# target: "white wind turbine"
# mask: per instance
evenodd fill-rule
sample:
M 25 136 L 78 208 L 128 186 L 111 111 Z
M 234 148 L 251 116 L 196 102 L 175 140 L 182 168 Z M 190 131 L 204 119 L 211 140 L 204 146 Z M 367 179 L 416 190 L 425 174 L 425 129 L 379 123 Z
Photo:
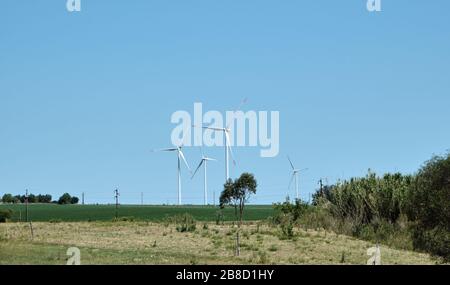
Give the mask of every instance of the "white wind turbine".
M 296 169 L 293 164 L 289 157 L 289 156 L 287 157 L 289 161 L 292 168 L 292 176 L 289 185 L 288 189 L 290 189 L 292 182 L 295 179 L 296 198 L 297 199 L 299 199 L 299 187 L 298 183 L 299 181 L 298 177 L 299 173 L 304 171 L 308 170 L 308 168 L 300 169 Z
M 203 129 L 207 129 L 209 130 L 223 132 L 224 136 L 225 158 L 225 182 L 227 182 L 229 178 L 229 157 L 231 153 L 231 155 L 233 162 L 234 165 L 236 165 L 236 162 L 234 158 L 233 151 L 232 151 L 230 138 L 231 130 L 230 125 L 228 125 L 224 128 L 218 127 L 212 127 L 202 126 Z M 238 108 L 236 108 L 235 112 L 241 108 L 243 104 L 245 104 L 247 100 L 247 98 L 245 98 L 240 104 Z M 197 127 L 199 126 L 193 125 L 193 127 Z
M 153 151 L 172 152 L 177 152 L 177 166 L 178 186 L 178 205 L 181 205 L 181 159 L 191 174 L 192 172 L 188 164 L 182 151 L 182 146 L 177 146 L 173 148 L 169 148 L 156 150 Z
M 207 202 L 207 162 L 210 161 L 218 161 L 215 159 L 211 158 L 204 155 L 203 150 L 202 151 L 202 158 L 197 168 L 191 178 L 192 179 L 203 164 L 204 168 L 204 203 L 205 207 L 208 203 Z
M 229 157 L 231 153 L 231 155 L 233 162 L 234 166 L 236 163 L 231 146 L 230 135 L 231 130 L 228 126 L 225 128 L 205 127 L 202 128 L 215 131 L 219 131 L 223 132 L 224 136 L 225 156 L 225 181 L 228 181 L 229 177 Z

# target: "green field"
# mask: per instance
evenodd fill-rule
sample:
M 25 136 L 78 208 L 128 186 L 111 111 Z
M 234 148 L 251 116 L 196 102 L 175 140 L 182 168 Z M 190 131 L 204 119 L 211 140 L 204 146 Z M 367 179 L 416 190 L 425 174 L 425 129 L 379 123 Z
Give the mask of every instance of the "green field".
M 42 222 L 55 220 L 71 222 L 90 221 L 111 221 L 115 216 L 115 205 L 68 205 L 46 204 L 29 204 L 29 219 L 36 222 Z M 187 213 L 191 214 L 197 221 L 215 221 L 217 217 L 218 207 L 208 206 L 155 206 L 121 205 L 118 212 L 120 217 L 132 217 L 138 220 L 151 221 L 160 221 L 167 217 Z M 273 208 L 269 205 L 252 205 L 245 208 L 244 220 L 264 220 L 273 214 Z M 12 204 L 10 205 L 0 205 L 0 209 L 11 209 L 13 213 L 12 221 L 25 220 L 25 205 L 21 204 Z M 234 208 L 227 208 L 223 210 L 223 217 L 225 221 L 230 221 L 234 220 Z

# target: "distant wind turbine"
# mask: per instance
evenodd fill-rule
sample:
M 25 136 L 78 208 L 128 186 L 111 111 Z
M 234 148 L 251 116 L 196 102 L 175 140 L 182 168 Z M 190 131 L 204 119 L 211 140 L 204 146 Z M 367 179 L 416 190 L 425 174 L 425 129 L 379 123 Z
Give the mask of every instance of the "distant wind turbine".
M 287 157 L 289 161 L 292 168 L 292 174 L 288 189 L 290 189 L 292 183 L 295 178 L 296 199 L 299 199 L 299 187 L 298 183 L 299 178 L 298 177 L 299 173 L 304 171 L 308 170 L 308 168 L 300 169 L 296 169 L 293 164 L 291 160 L 288 155 L 288 157 Z
M 202 157 L 200 162 L 197 168 L 191 178 L 191 179 L 194 178 L 195 175 L 202 165 L 204 166 L 204 205 L 205 205 L 209 204 L 207 202 L 207 162 L 210 161 L 218 161 L 215 159 L 211 158 L 204 155 L 203 150 L 202 151 Z
M 177 167 L 178 187 L 178 205 L 181 205 L 181 159 L 191 174 L 192 172 L 188 164 L 182 151 L 182 146 L 176 146 L 178 147 L 155 150 L 153 151 L 156 152 L 177 152 Z

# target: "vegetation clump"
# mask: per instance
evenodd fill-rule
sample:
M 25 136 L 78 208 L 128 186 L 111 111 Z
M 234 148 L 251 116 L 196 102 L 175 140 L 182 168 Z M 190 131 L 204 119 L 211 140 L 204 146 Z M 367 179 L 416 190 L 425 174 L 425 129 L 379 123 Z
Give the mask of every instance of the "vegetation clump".
M 347 181 L 341 181 L 333 185 L 323 187 L 314 194 L 313 199 L 314 208 L 306 211 L 297 219 L 312 222 L 309 216 L 315 215 L 313 220 L 317 227 L 321 227 L 374 242 L 382 242 L 390 246 L 423 251 L 442 257 L 445 262 L 450 261 L 450 153 L 445 156 L 431 158 L 415 175 L 387 174 L 380 177 L 371 171 L 363 178 L 353 178 Z M 294 210 L 286 206 L 280 208 L 290 213 L 294 216 Z
M 174 217 L 177 224 L 176 229 L 179 232 L 194 232 L 196 229 L 196 222 L 192 215 L 185 213 L 184 215 Z
M 4 210 L 0 210 L 0 223 L 5 223 L 9 220 L 11 219 L 12 215 L 12 210 L 8 209 Z

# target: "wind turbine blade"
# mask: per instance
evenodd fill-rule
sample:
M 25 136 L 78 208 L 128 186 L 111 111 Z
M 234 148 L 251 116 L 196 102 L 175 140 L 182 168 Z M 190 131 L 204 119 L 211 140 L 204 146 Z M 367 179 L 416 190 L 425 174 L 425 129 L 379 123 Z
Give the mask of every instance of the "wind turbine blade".
M 182 149 L 178 150 L 183 161 L 190 173 L 191 172 L 192 172 L 188 164 L 182 151 L 180 150 Z
M 206 158 L 205 157 L 203 149 L 203 146 L 200 147 L 201 149 L 202 158 Z
M 195 171 L 191 177 L 191 179 L 193 179 L 195 175 L 200 168 L 204 162 L 204 159 L 202 159 Z
M 295 168 L 292 162 L 289 157 L 288 155 L 287 157 L 293 170 L 295 170 Z
M 239 110 L 243 105 L 247 103 L 248 99 L 248 97 L 245 97 L 240 103 L 238 107 L 237 106 L 236 110 Z
M 209 127 L 204 126 L 203 129 L 207 129 L 217 131 L 223 131 L 226 129 L 223 128 Z
M 227 146 L 225 147 L 228 147 L 232 160 L 234 165 L 236 165 L 236 163 L 233 152 L 231 146 L 231 144 L 228 132 L 226 131 L 225 130 L 225 135 L 227 143 Z
M 291 177 L 290 182 L 288 188 L 289 189 L 290 189 L 295 176 L 295 173 L 293 173 Z
M 204 157 L 204 160 L 211 161 L 217 161 L 217 159 L 206 157 Z
M 247 99 L 249 98 L 245 97 L 240 103 L 237 108 L 234 109 L 233 113 L 237 112 L 238 111 L 242 108 L 243 105 L 247 103 Z M 226 126 L 227 130 L 230 126 L 230 124 L 229 124 Z
M 164 149 L 157 149 L 151 151 L 153 152 L 164 152 L 175 151 L 178 149 L 176 148 L 168 148 Z

